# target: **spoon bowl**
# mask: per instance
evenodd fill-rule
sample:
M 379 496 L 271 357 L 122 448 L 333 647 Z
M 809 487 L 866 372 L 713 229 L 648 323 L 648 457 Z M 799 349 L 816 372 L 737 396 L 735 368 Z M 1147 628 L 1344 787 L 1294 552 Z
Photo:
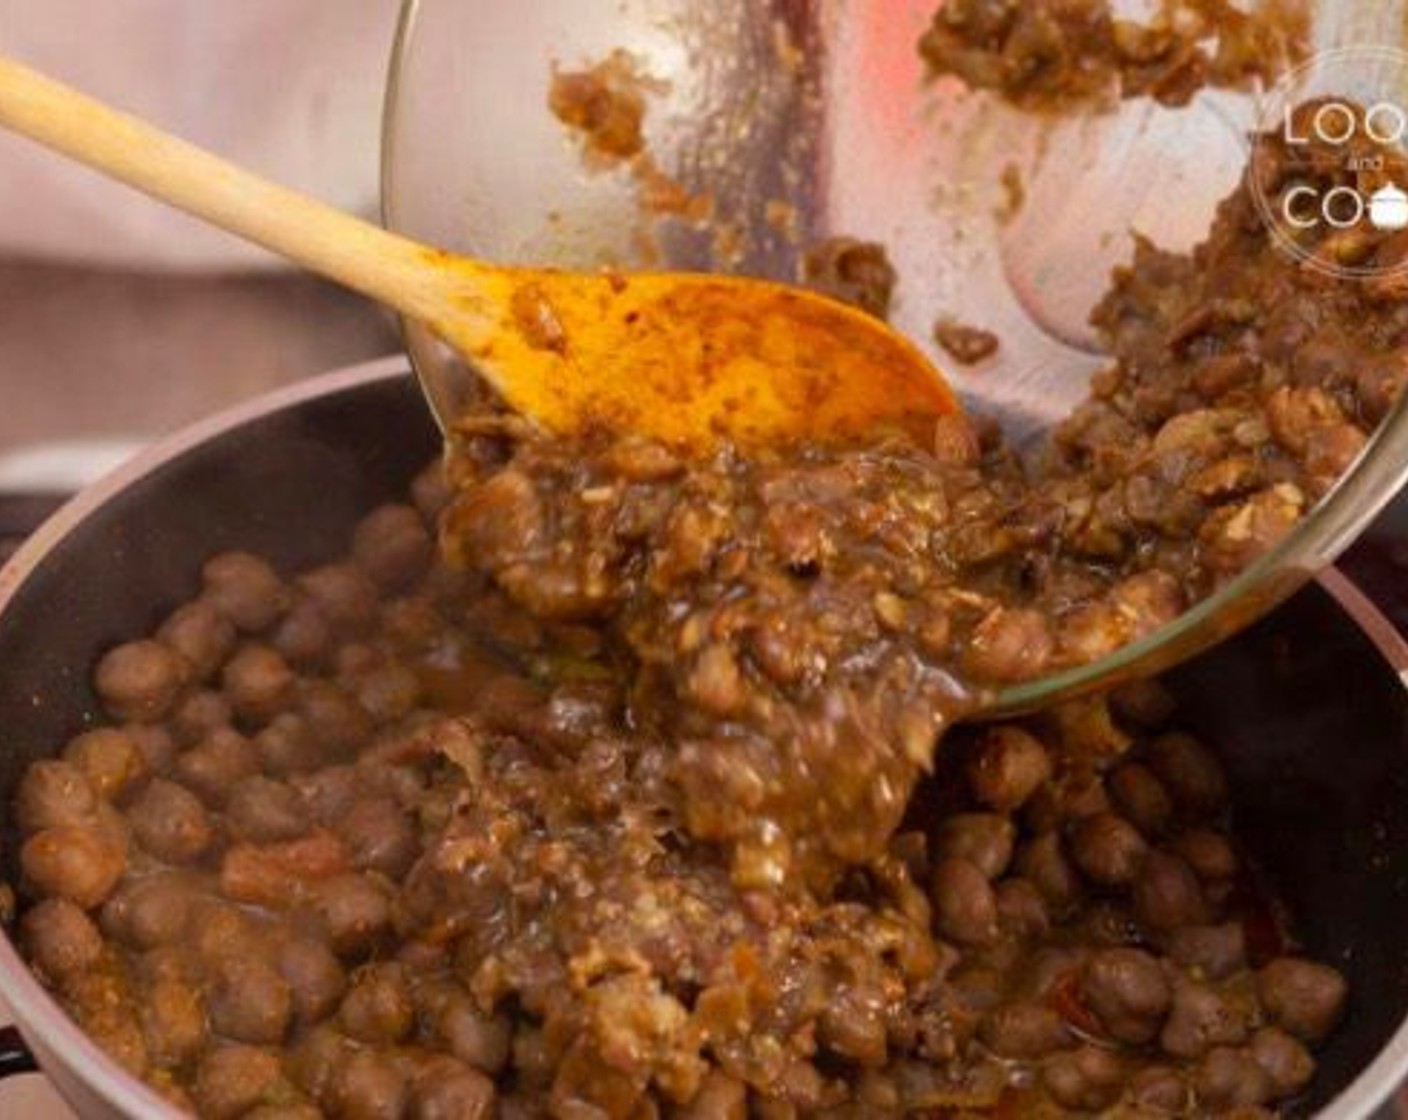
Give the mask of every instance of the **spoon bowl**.
M 694 454 L 705 454 L 722 439 L 745 450 L 801 441 L 822 442 L 860 437 L 884 427 L 900 428 L 921 444 L 932 439 L 934 418 L 958 409 L 954 395 L 915 346 L 873 317 L 837 301 L 785 285 L 737 277 L 701 274 L 585 274 L 544 270 L 490 268 L 462 258 L 445 257 L 437 262 L 449 293 L 443 315 L 425 318 L 431 329 L 491 381 L 510 406 L 554 433 L 570 435 L 593 429 L 641 434 Z M 425 387 L 446 430 L 459 413 L 456 381 L 431 366 L 422 374 Z

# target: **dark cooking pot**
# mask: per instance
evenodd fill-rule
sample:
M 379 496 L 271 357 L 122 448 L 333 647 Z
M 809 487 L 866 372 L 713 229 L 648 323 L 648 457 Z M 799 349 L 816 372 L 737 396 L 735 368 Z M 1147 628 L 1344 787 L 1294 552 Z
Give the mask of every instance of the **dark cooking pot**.
M 435 454 L 438 438 L 402 359 L 328 375 L 198 425 L 162 444 L 64 508 L 0 573 L 0 822 L 5 824 L 5 874 L 13 880 L 16 847 L 6 810 L 24 768 L 100 718 L 87 678 L 101 649 L 153 629 L 169 610 L 195 593 L 201 560 L 212 552 L 235 548 L 259 552 L 291 571 L 344 554 L 354 522 L 375 504 L 402 495 L 415 471 Z M 1258 626 L 1171 676 L 1191 726 L 1225 749 L 1242 837 L 1296 917 L 1308 951 L 1345 972 L 1353 992 L 1348 1018 L 1321 1057 L 1321 1075 L 1295 1114 L 1349 1119 L 1370 1116 L 1408 1071 L 1408 802 L 1408 649 L 1373 607 L 1333 570 Z M 178 1112 L 116 1066 L 70 1022 L 22 962 L 9 938 L 0 937 L 0 986 L 40 1064 L 83 1117 L 176 1118 Z M 23 1063 L 0 1054 L 0 1076 Z

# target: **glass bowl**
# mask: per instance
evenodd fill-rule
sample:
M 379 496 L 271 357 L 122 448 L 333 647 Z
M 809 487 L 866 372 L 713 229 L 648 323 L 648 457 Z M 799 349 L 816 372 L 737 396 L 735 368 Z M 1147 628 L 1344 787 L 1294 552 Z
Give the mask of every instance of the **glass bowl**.
M 1188 249 L 1205 234 L 1217 203 L 1235 187 L 1250 155 L 1248 138 L 1268 112 L 1269 96 L 1206 90 L 1183 110 L 1132 100 L 1107 113 L 1067 119 L 1036 117 L 925 79 L 915 45 L 932 18 L 937 0 L 888 0 L 883 6 L 826 0 L 543 0 L 507 5 L 491 0 L 405 0 L 392 66 L 384 124 L 383 205 L 387 226 L 442 247 L 505 262 L 736 271 L 795 282 L 807 244 L 843 234 L 884 243 L 901 278 L 890 320 L 929 352 L 971 410 L 995 417 L 1018 447 L 1030 447 L 1080 400 L 1103 357 L 1087 319 L 1138 231 L 1166 249 Z M 998 699 L 1003 713 L 1037 707 L 1054 697 L 1162 669 L 1233 633 L 1279 602 L 1337 556 L 1391 499 L 1408 474 L 1408 428 L 1400 405 L 1338 486 L 1272 552 L 1161 631 L 1092 664 L 1007 690 Z M 626 167 L 594 169 L 546 103 L 553 72 L 593 64 L 620 47 L 650 80 L 644 129 L 649 157 L 686 192 L 712 200 L 713 223 L 641 216 L 642 179 Z M 1405 31 L 1399 4 L 1344 0 L 1318 5 L 1317 48 L 1361 43 L 1397 48 Z M 939 317 L 986 328 L 1002 338 L 998 355 L 974 367 L 958 366 L 937 349 L 932 328 Z M 421 375 L 462 386 L 465 372 L 434 337 L 408 322 L 407 345 Z M 1364 98 L 1408 89 L 1408 60 L 1400 71 L 1366 76 L 1367 88 L 1341 90 L 1313 68 L 1295 79 L 1294 93 L 1345 92 Z

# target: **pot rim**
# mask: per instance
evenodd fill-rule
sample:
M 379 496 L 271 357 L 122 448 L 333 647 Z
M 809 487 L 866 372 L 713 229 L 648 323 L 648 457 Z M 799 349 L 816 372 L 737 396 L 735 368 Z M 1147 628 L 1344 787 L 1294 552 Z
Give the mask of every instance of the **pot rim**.
M 80 529 L 90 515 L 126 489 L 196 447 L 264 416 L 327 395 L 411 374 L 408 358 L 397 355 L 335 370 L 259 396 L 190 425 L 157 442 L 66 503 L 0 569 L 0 618 L 29 577 L 58 545 Z M 183 1120 L 187 1115 L 109 1057 L 66 1013 L 26 964 L 8 934 L 0 929 L 0 998 L 10 1007 L 23 1034 L 34 1037 L 42 1066 L 55 1062 L 68 1068 L 104 1101 L 123 1115 L 151 1120 Z M 1408 1014 L 1376 1057 L 1317 1116 L 1317 1120 L 1362 1120 L 1387 1101 L 1408 1072 L 1408 1019 Z M 1330 566 L 1315 578 L 1366 636 L 1408 690 L 1408 642 L 1347 576 Z

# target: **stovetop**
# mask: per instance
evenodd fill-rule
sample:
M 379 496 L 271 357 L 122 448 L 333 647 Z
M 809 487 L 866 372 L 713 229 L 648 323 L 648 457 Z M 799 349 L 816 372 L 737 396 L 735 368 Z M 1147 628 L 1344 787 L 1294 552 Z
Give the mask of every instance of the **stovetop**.
M 1379 606 L 1400 631 L 1408 634 L 1408 497 L 1404 497 L 1338 564 Z M 0 1081 L 0 1118 L 18 1117 L 27 1120 L 77 1120 L 42 1074 L 31 1074 Z M 66 495 L 51 493 L 0 495 L 0 564 L 4 563 L 36 528 L 64 502 Z M 1408 1092 L 1397 1104 L 1385 1107 L 1373 1120 L 1408 1120 Z M 0 1027 L 10 1020 L 0 992 Z

